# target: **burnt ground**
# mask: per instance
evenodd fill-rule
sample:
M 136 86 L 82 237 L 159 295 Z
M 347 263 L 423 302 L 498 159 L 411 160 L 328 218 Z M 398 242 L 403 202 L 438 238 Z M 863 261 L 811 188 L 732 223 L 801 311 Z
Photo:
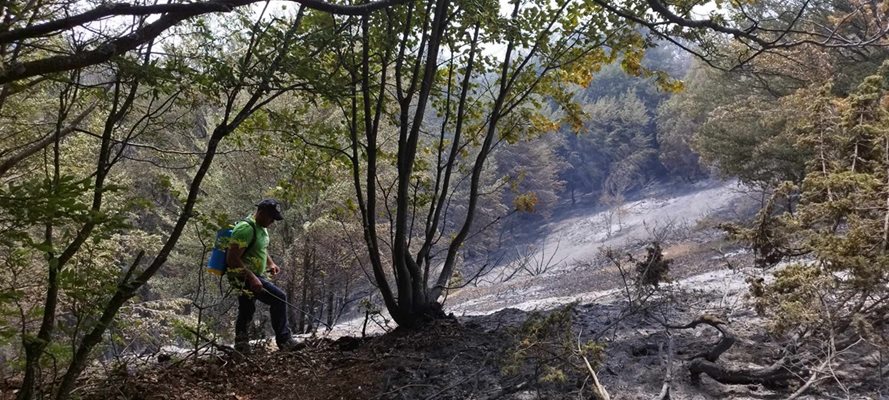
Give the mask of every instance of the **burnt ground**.
M 239 362 L 223 354 L 160 363 L 130 372 L 119 371 L 85 380 L 79 393 L 86 399 L 263 399 L 331 399 L 592 399 L 587 371 L 579 365 L 560 362 L 558 345 L 548 349 L 558 355 L 541 363 L 559 367 L 564 373 L 563 380 L 543 381 L 540 369 L 533 368 L 540 359 L 527 358 L 516 372 L 506 371 L 517 347 L 528 345 L 527 336 L 518 332 L 531 313 L 515 309 L 505 309 L 489 315 L 437 321 L 417 331 L 396 331 L 366 339 L 350 338 L 309 340 L 306 348 L 297 352 L 259 352 Z M 764 366 L 777 359 L 779 343 L 764 333 L 763 323 L 746 307 L 726 302 L 726 295 L 706 290 L 669 290 L 630 315 L 622 301 L 574 306 L 569 333 L 584 342 L 594 340 L 604 346 L 603 362 L 595 369 L 613 399 L 653 399 L 661 389 L 666 370 L 665 351 L 668 336 L 673 338 L 675 353 L 670 367 L 672 372 L 671 393 L 673 399 L 786 399 L 800 384 L 782 388 L 768 388 L 758 385 L 723 385 L 705 377 L 699 385 L 692 382 L 687 371 L 688 358 L 709 348 L 719 337 L 713 328 L 669 330 L 660 321 L 681 325 L 707 312 L 727 320 L 740 339 L 720 360 L 722 364 L 742 368 Z M 889 377 L 879 367 L 881 360 L 864 347 L 835 370 L 833 378 L 818 382 L 802 398 L 837 398 L 878 399 L 889 390 Z
M 768 335 L 767 322 L 758 317 L 746 298 L 746 278 L 763 277 L 763 272 L 738 267 L 751 264 L 749 255 L 723 242 L 718 231 L 699 227 L 665 243 L 664 255 L 674 260 L 669 273 L 671 280 L 649 301 L 629 312 L 619 271 L 610 263 L 590 258 L 590 263 L 563 264 L 537 276 L 517 275 L 506 281 L 494 273 L 486 277 L 490 282 L 452 291 L 445 308 L 460 316 L 434 323 L 420 330 L 379 333 L 366 339 L 348 338 L 307 340 L 307 347 L 299 352 L 285 353 L 260 350 L 243 361 L 221 353 L 149 363 L 136 367 L 130 361 L 125 367 L 87 373 L 77 394 L 84 399 L 263 399 L 493 399 L 516 400 L 545 399 L 592 399 L 588 372 L 572 351 L 551 340 L 547 359 L 535 359 L 529 349 L 528 335 L 519 330 L 537 312 L 545 314 L 557 313 L 566 303 L 579 302 L 573 309 L 568 338 L 582 342 L 594 341 L 604 347 L 600 359 L 591 359 L 601 381 L 613 399 L 654 399 L 661 390 L 668 368 L 671 373 L 670 391 L 671 399 L 787 399 L 803 382 L 777 388 L 758 385 L 723 385 L 705 376 L 700 383 L 693 382 L 687 369 L 691 358 L 710 349 L 720 337 L 715 329 L 703 326 L 687 330 L 666 329 L 664 324 L 683 325 L 705 314 L 721 318 L 737 335 L 738 341 L 718 359 L 721 366 L 742 369 L 765 367 L 779 359 L 785 340 Z M 889 399 L 889 351 L 872 348 L 864 343 L 845 354 L 837 355 L 832 367 L 798 399 Z M 646 242 L 628 235 L 643 228 L 627 228 L 624 236 L 610 240 L 622 251 L 640 256 Z M 337 334 L 355 335 L 361 333 L 361 319 L 344 324 Z M 594 217 L 574 222 L 578 234 L 590 231 L 585 224 L 597 221 Z M 670 200 L 664 204 L 691 204 L 712 203 L 710 196 L 698 201 Z M 670 337 L 673 343 L 672 363 L 666 362 Z M 517 350 L 526 356 L 514 370 Z M 650 206 L 646 218 L 664 210 Z M 591 255 L 598 243 L 576 243 L 588 247 Z M 552 374 L 551 366 L 562 374 Z

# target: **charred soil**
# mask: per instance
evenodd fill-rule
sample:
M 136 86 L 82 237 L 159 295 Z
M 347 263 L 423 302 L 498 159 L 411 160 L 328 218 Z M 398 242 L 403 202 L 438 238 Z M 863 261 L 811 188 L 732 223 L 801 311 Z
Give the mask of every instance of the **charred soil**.
M 241 361 L 221 354 L 168 361 L 136 370 L 122 370 L 84 381 L 80 394 L 86 399 L 298 399 L 302 400 L 371 399 L 592 399 L 590 377 L 584 368 L 564 371 L 563 379 L 545 379 L 543 371 L 528 364 L 509 373 L 506 367 L 511 355 L 528 343 L 521 330 L 534 312 L 506 309 L 487 315 L 435 321 L 421 329 L 398 330 L 374 337 L 306 340 L 307 347 L 295 352 L 258 351 Z M 724 385 L 703 374 L 699 382 L 688 373 L 696 356 L 712 351 L 721 338 L 719 331 L 706 324 L 690 329 L 668 328 L 665 324 L 684 324 L 706 315 L 718 315 L 738 338 L 716 363 L 730 369 L 768 367 L 780 358 L 781 341 L 765 333 L 762 322 L 740 301 L 726 305 L 726 294 L 702 290 L 685 290 L 663 295 L 643 307 L 632 310 L 618 301 L 573 306 L 570 331 L 580 341 L 602 344 L 602 363 L 594 363 L 598 377 L 613 399 L 652 399 L 662 391 L 667 370 L 671 371 L 669 385 L 672 399 L 785 399 L 805 383 L 805 379 L 791 380 L 784 388 L 756 384 Z M 847 398 L 880 399 L 887 388 L 873 349 L 862 347 L 837 364 L 833 376 L 807 389 L 805 398 Z M 558 309 L 538 313 L 548 315 Z

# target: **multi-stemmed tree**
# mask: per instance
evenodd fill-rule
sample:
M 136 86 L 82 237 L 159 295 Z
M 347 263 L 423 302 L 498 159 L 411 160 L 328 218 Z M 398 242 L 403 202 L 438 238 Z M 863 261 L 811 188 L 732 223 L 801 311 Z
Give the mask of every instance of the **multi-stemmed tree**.
M 630 73 L 655 76 L 664 87 L 672 84 L 666 74 L 645 70 L 639 60 L 654 38 L 666 39 L 686 48 L 689 39 L 698 42 L 690 51 L 714 64 L 718 61 L 715 43 L 728 36 L 740 44 L 729 48 L 738 54 L 728 63 L 741 66 L 760 54 L 813 43 L 853 47 L 874 43 L 887 32 L 884 26 L 872 30 L 872 35 L 854 40 L 836 38 L 836 32 L 846 28 L 811 24 L 808 16 L 814 6 L 807 3 L 771 5 L 776 8 L 718 3 L 719 10 L 700 20 L 693 16 L 696 3 L 668 4 L 657 0 L 626 3 L 516 0 L 503 10 L 497 4 L 436 1 L 412 2 L 361 18 L 361 29 L 352 32 L 358 45 L 343 54 L 354 93 L 341 103 L 347 123 L 350 144 L 346 156 L 352 164 L 357 199 L 375 279 L 390 314 L 402 326 L 413 326 L 425 318 L 441 315 L 440 300 L 454 272 L 460 248 L 473 233 L 484 227 L 474 224 L 479 197 L 489 185 L 482 178 L 492 152 L 499 145 L 564 124 L 579 129 L 583 126 L 582 110 L 572 101 L 571 86 L 587 82 L 605 64 L 619 59 L 623 68 Z M 467 201 L 460 213 L 449 212 L 454 192 L 465 192 Z M 398 172 L 391 183 L 380 175 L 381 163 L 394 162 Z M 546 103 L 558 105 L 561 110 L 555 122 L 537 111 Z M 849 20 L 864 19 L 871 9 L 864 4 L 856 4 Z M 383 133 L 391 127 L 394 151 L 383 151 L 383 143 L 391 138 Z M 379 200 L 381 191 L 392 195 Z

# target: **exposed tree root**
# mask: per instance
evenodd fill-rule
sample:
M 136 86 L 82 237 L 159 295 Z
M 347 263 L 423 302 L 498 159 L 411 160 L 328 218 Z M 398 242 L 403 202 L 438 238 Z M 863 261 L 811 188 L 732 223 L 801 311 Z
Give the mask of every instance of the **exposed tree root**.
M 728 368 L 707 360 L 700 358 L 696 358 L 690 362 L 688 369 L 692 376 L 693 381 L 700 382 L 700 373 L 705 373 L 713 379 L 724 384 L 761 384 L 767 387 L 775 388 L 780 387 L 786 387 L 790 382 L 799 380 L 798 376 L 789 370 L 785 364 L 783 359 L 768 367 L 753 369 L 742 369 Z
M 768 367 L 752 369 L 741 369 L 725 367 L 717 363 L 720 356 L 732 347 L 736 340 L 736 336 L 726 323 L 718 318 L 710 315 L 704 315 L 686 325 L 680 326 L 666 326 L 672 329 L 685 329 L 694 328 L 702 324 L 710 326 L 718 330 L 721 335 L 720 340 L 714 344 L 712 350 L 693 356 L 689 363 L 688 368 L 694 382 L 700 382 L 700 377 L 702 373 L 723 384 L 761 384 L 767 387 L 787 387 L 791 381 L 799 381 L 808 373 L 804 371 L 796 371 L 789 367 L 787 356 Z

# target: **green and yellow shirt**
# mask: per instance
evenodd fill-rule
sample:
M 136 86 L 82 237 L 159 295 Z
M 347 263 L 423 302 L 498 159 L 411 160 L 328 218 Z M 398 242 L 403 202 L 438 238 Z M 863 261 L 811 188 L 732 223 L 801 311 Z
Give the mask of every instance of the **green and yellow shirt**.
M 256 227 L 255 240 L 250 248 L 242 255 L 242 260 L 245 266 L 251 270 L 256 276 L 264 276 L 266 271 L 267 265 L 269 237 L 267 229 L 258 225 L 252 215 L 244 220 L 240 221 L 234 226 L 229 243 L 237 243 L 240 248 L 247 248 L 253 239 L 254 235 L 254 226 Z M 230 268 L 232 272 L 241 272 L 236 268 Z M 250 220 L 249 224 L 246 220 Z

